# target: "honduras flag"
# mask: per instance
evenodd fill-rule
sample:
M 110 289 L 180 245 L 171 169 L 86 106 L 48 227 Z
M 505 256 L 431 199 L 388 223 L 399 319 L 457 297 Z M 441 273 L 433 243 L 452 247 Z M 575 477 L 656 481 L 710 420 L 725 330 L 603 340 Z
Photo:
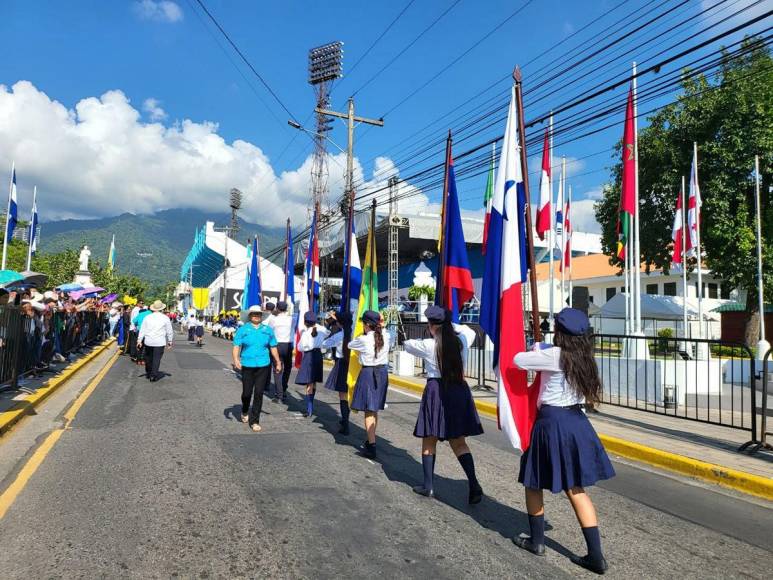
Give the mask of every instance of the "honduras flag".
M 498 389 L 497 396 L 499 425 L 515 449 L 528 449 L 531 429 L 536 417 L 536 399 L 540 389 L 528 389 L 526 372 L 517 368 L 513 361 L 515 354 L 526 351 L 522 286 L 527 280 L 528 263 L 527 259 L 526 198 L 520 161 L 520 146 L 518 139 L 515 87 L 513 87 L 494 191 L 481 301 L 481 325 L 494 345 L 494 366 L 498 376 Z
M 7 214 L 6 230 L 4 242 L 6 244 L 10 241 L 18 221 L 17 188 L 17 182 L 15 168 L 15 164 L 12 167 L 12 177 L 10 187 L 9 200 Z
M 36 188 L 35 186 L 33 196 L 33 202 L 31 218 L 29 226 L 29 234 L 28 238 L 29 242 L 29 256 L 33 256 L 36 254 L 38 242 L 37 236 L 38 220 L 38 214 L 36 196 Z

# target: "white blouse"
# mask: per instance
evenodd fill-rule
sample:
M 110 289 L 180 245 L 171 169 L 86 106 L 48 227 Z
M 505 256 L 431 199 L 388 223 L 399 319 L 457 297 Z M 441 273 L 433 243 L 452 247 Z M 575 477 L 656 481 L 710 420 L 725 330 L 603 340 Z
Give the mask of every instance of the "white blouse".
M 314 327 L 305 327 L 301 334 L 298 345 L 298 349 L 303 352 L 307 352 L 312 350 L 321 348 L 324 340 L 329 334 L 329 330 L 320 325 L 316 325 L 317 333 L 316 337 L 311 334 Z
M 375 353 L 375 341 L 374 332 L 370 332 L 359 336 L 355 338 L 348 344 L 348 349 L 359 352 L 359 361 L 362 366 L 379 366 L 387 364 L 391 342 L 391 334 L 387 329 L 382 330 L 384 342 L 382 349 L 377 353 Z
M 337 359 L 343 359 L 343 338 L 344 332 L 341 330 L 331 335 L 323 341 L 322 348 L 330 349 L 335 347 L 336 351 L 335 355 Z
M 540 349 L 516 354 L 514 358 L 514 364 L 523 371 L 540 371 L 540 392 L 538 400 L 538 407 L 544 405 L 564 407 L 585 403 L 584 396 L 575 394 L 574 390 L 565 377 L 564 373 L 560 366 L 560 348 L 543 343 L 539 343 L 535 348 Z
M 435 354 L 435 338 L 428 338 L 426 339 L 416 339 L 406 340 L 403 344 L 405 351 L 424 360 L 427 378 L 442 378 Z M 462 347 L 462 364 L 466 366 L 468 350 L 475 340 L 476 334 L 473 329 L 465 325 L 453 324 L 454 329 L 460 340 Z

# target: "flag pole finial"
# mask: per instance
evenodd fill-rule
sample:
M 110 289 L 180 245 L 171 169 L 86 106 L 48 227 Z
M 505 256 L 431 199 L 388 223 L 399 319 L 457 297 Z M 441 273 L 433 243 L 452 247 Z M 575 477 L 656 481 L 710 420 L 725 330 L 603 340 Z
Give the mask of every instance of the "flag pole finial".
M 512 75 L 513 79 L 514 79 L 515 83 L 520 84 L 522 81 L 522 75 L 521 70 L 519 65 L 515 65 Z

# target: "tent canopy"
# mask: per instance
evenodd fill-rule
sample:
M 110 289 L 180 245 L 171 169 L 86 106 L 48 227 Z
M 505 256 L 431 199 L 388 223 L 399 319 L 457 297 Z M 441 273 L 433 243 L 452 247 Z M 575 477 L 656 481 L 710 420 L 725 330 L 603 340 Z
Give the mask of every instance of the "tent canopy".
M 646 319 L 669 320 L 682 320 L 683 314 L 683 301 L 682 297 L 641 294 L 641 318 Z M 599 316 L 606 318 L 625 319 L 625 308 L 626 294 L 617 294 L 601 307 Z M 687 298 L 687 314 L 689 319 L 698 319 L 697 301 Z M 704 308 L 703 320 L 717 320 L 716 314 L 709 311 L 711 307 L 707 304 Z

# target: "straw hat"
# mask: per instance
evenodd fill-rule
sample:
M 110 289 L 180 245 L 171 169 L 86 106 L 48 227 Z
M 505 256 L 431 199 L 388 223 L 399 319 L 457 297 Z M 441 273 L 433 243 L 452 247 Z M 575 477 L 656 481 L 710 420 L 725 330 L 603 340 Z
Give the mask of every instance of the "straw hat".
M 149 307 L 150 311 L 158 312 L 162 311 L 166 309 L 166 305 L 162 302 L 159 300 L 154 301 Z

